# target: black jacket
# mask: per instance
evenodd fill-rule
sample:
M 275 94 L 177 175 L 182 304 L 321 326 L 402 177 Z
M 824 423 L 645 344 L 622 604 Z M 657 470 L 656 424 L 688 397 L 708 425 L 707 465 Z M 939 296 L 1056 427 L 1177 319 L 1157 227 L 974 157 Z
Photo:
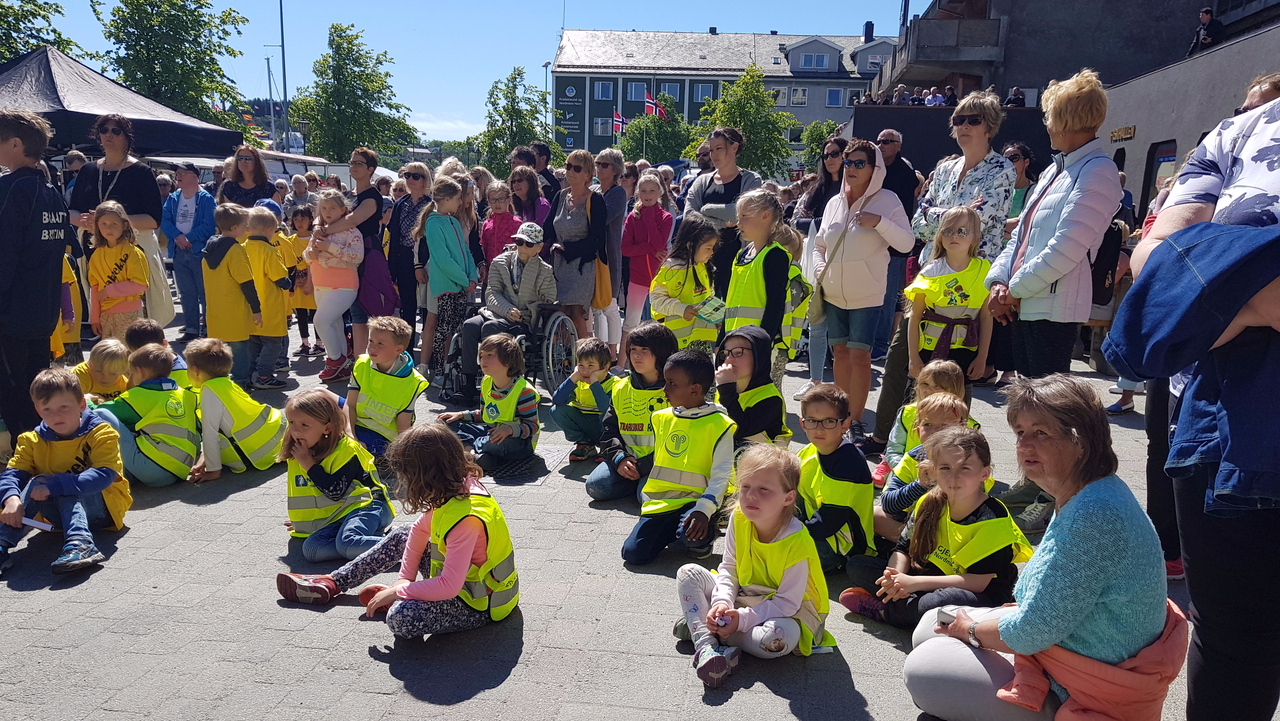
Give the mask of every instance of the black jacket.
M 49 182 L 42 171 L 28 166 L 0 178 L 0 337 L 34 339 L 53 335 L 61 314 L 61 280 L 66 246 L 77 242 L 63 195 Z
M 607 209 L 603 196 L 592 191 L 588 203 L 590 219 L 587 238 L 566 243 L 563 250 L 558 252 L 565 261 L 578 260 L 580 270 L 589 260 L 598 259 L 607 264 Z M 551 262 L 551 248 L 559 241 L 554 226 L 554 221 L 563 199 L 569 193 L 567 189 L 555 194 L 550 201 L 550 209 L 543 223 L 544 248 L 542 252 L 545 260 Z
M 1207 49 L 1221 43 L 1225 37 L 1225 28 L 1222 22 L 1214 18 L 1205 26 L 1198 26 L 1187 54 L 1187 58 L 1201 50 Z
M 847 523 L 852 531 L 852 553 L 861 554 L 874 549 L 874 539 L 866 539 L 858 512 L 850 507 L 825 503 L 818 508 L 805 510 L 811 517 L 804 523 L 814 540 L 819 542 L 837 533 Z M 855 444 L 846 441 L 829 455 L 818 454 L 819 463 L 824 474 L 836 481 L 857 484 L 872 484 L 873 480 L 867 465 L 865 457 Z
M 763 432 L 772 438 L 782 435 L 785 429 L 785 401 L 779 396 L 767 398 L 744 410 L 740 402 L 736 381 L 718 385 L 719 403 L 737 425 L 735 436 L 736 443 Z M 747 390 L 773 383 L 770 376 L 772 365 L 772 339 L 760 326 L 748 325 L 739 328 L 725 335 L 725 341 L 733 337 L 741 337 L 751 342 L 753 357 L 753 372 Z

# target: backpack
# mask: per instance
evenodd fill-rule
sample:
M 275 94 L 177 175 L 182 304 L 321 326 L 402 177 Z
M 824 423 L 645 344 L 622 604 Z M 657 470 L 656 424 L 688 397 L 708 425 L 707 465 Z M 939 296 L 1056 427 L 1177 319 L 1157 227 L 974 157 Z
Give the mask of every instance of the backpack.
M 361 306 L 370 317 L 395 315 L 400 307 L 399 293 L 391 274 L 387 258 L 383 255 L 380 243 L 372 236 L 364 238 L 365 252 L 364 260 L 361 264 L 359 270 L 360 281 L 357 298 Z
M 1128 229 L 1122 220 L 1113 219 L 1103 236 L 1101 244 L 1095 253 L 1089 257 L 1092 277 L 1092 304 L 1107 306 L 1113 300 L 1116 280 L 1115 273 L 1122 247 L 1127 243 Z

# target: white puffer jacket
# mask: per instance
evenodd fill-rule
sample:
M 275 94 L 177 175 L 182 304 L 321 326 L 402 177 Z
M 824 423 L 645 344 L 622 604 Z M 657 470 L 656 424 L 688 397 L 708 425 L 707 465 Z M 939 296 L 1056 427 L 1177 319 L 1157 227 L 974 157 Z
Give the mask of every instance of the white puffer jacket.
M 1066 323 L 1081 323 L 1089 320 L 1092 303 L 1092 277 L 1090 264 L 1119 205 L 1122 196 L 1117 167 L 1104 151 L 1102 141 L 1096 139 L 1064 156 L 1057 155 L 1027 197 L 1023 219 L 1031 214 L 1030 227 L 1021 222 L 987 274 L 986 285 L 989 289 L 996 282 L 1006 284 L 1012 296 L 1020 300 L 1019 318 L 1026 321 L 1043 320 Z M 1022 265 L 1016 273 L 1011 273 L 1018 248 L 1024 243 L 1028 244 Z

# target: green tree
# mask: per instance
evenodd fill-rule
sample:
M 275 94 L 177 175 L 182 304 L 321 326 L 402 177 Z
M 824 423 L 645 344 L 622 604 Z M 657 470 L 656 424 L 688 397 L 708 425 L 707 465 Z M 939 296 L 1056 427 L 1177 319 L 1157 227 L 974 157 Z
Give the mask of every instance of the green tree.
M 827 139 L 833 136 L 839 130 L 839 125 L 834 120 L 815 120 L 806 127 L 801 136 L 801 141 L 805 147 L 803 154 L 803 165 L 806 170 L 812 170 L 816 173 L 821 160 L 821 156 Z
M 643 157 L 659 162 L 680 158 L 693 136 L 693 128 L 682 115 L 674 110 L 676 103 L 671 94 L 659 93 L 657 103 L 667 112 L 665 121 L 658 114 L 638 116 L 631 121 L 617 144 L 626 159 L 633 162 Z
M 49 44 L 66 54 L 83 57 L 88 55 L 79 45 L 60 33 L 54 25 L 54 18 L 65 15 L 61 4 L 39 0 L 6 0 L 0 7 L 0 63 Z
M 383 68 L 394 62 L 387 52 L 374 53 L 362 40 L 362 33 L 352 25 L 332 24 L 329 29 L 328 51 L 313 63 L 314 84 L 296 91 L 290 110 L 294 123 L 304 119 L 309 121 L 308 153 L 339 162 L 345 161 L 356 147 L 365 146 L 388 156 L 396 156 L 406 147 L 418 143 L 418 132 L 407 121 L 409 107 L 396 102 L 391 83 L 392 74 Z
M 457 157 L 465 163 L 472 164 L 477 158 L 477 151 L 465 140 L 442 140 L 434 139 L 425 141 L 421 147 L 434 151 L 426 161 L 429 167 L 433 169 L 438 168 L 443 160 L 450 157 Z
M 790 130 L 801 125 L 793 114 L 776 110 L 773 95 L 765 89 L 763 71 L 753 62 L 736 81 L 725 86 L 720 98 L 708 102 L 703 106 L 695 137 L 685 148 L 684 157 L 693 158 L 701 138 L 717 127 L 735 127 L 741 130 L 746 142 L 737 160 L 739 166 L 756 171 L 766 178 L 785 176 L 792 156 L 789 139 Z
M 550 110 L 548 93 L 526 82 L 525 67 L 515 67 L 506 78 L 493 82 L 487 97 L 486 129 L 475 136 L 467 138 L 467 142 L 478 149 L 484 165 L 497 177 L 504 178 L 510 174 L 509 153 L 516 147 L 538 140 L 546 141 L 552 151 L 552 163 L 563 160 L 563 152 L 554 141 L 555 127 L 547 122 Z
M 120 0 L 106 18 L 102 0 L 90 0 L 93 11 L 102 24 L 105 38 L 116 46 L 103 55 L 106 65 L 117 73 L 118 80 L 138 93 L 188 115 L 225 127 L 245 132 L 247 139 L 251 138 L 241 115 L 245 103 L 234 83 L 222 69 L 219 59 L 239 57 L 242 53 L 228 43 L 232 35 L 239 36 L 248 19 L 232 9 L 213 11 L 211 0 Z

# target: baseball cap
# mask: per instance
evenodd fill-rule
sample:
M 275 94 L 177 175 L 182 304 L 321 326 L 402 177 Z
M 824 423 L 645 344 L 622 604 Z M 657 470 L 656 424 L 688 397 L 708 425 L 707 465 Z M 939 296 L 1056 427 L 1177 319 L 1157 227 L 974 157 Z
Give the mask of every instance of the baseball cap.
M 177 169 L 186 171 L 194 173 L 200 176 L 201 170 L 193 163 L 189 162 L 185 162 L 177 165 Z
M 523 239 L 527 243 L 533 243 L 535 244 L 543 242 L 543 230 L 538 224 L 531 222 L 523 222 L 516 233 L 510 237 Z
M 272 199 L 260 199 L 255 203 L 255 207 L 265 207 L 271 211 L 278 219 L 283 219 L 283 212 L 281 206 Z

